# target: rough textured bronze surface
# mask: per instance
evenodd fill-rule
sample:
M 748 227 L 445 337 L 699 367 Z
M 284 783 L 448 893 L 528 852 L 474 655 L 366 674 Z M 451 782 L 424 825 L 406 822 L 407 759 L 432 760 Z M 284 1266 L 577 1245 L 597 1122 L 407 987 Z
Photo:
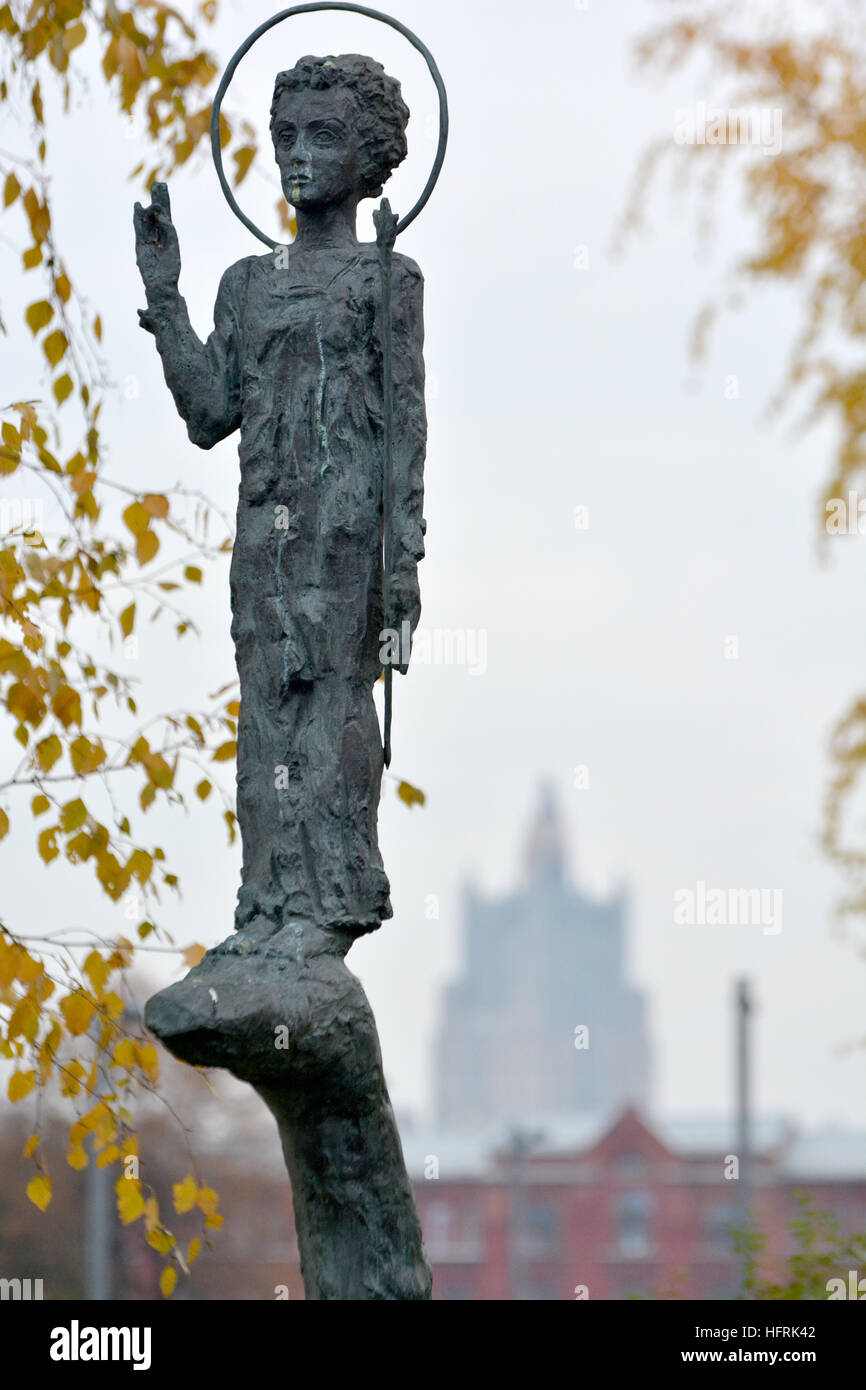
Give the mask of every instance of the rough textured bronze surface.
M 224 1067 L 255 1086 L 277 1118 L 292 1185 L 307 1298 L 424 1298 L 430 1296 L 430 1274 L 383 1075 L 375 1023 L 363 990 L 342 959 L 353 940 L 391 916 L 388 884 L 376 838 L 384 753 L 372 693 L 393 631 L 403 638 L 393 663 L 405 673 L 420 612 L 417 564 L 423 554 L 423 466 L 426 443 L 421 274 L 413 260 L 393 253 L 391 317 L 394 447 L 391 484 L 393 559 L 386 586 L 383 573 L 383 329 L 381 272 L 377 247 L 356 241 L 355 216 L 360 198 L 376 195 L 405 152 L 406 111 L 397 84 L 370 58 L 306 58 L 277 78 L 270 122 L 284 193 L 297 212 L 298 234 L 292 246 L 238 261 L 221 278 L 209 340 L 198 340 L 178 288 L 180 254 L 165 185 L 153 184 L 151 205 L 135 212 L 137 257 L 148 297 L 141 324 L 155 336 L 167 383 L 193 443 L 206 450 L 239 429 L 240 489 L 231 578 L 232 630 L 240 682 L 236 808 L 244 853 L 234 935 L 147 1005 L 146 1023 L 179 1058 L 197 1065 Z

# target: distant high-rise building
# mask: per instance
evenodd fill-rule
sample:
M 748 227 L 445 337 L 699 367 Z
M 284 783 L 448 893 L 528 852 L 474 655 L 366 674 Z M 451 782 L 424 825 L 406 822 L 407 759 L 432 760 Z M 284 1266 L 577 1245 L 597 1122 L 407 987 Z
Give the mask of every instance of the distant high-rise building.
M 524 883 L 508 897 L 489 899 L 468 888 L 464 906 L 464 963 L 460 977 L 447 987 L 436 1057 L 437 1122 L 441 1127 L 470 1129 L 552 1115 L 613 1112 L 629 1105 L 645 1107 L 649 1104 L 649 1062 L 643 997 L 626 982 L 626 898 L 623 892 L 601 902 L 568 883 L 561 823 L 552 792 L 544 790 L 526 843 Z

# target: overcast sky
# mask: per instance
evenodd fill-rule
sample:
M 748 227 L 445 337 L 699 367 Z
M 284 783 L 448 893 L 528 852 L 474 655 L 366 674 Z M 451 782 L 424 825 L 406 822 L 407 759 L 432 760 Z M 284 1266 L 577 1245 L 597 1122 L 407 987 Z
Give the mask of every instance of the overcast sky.
M 713 257 L 696 255 L 692 209 L 663 178 L 650 201 L 650 224 L 617 259 L 609 251 L 645 142 L 673 130 L 675 110 L 717 96 L 684 76 L 664 86 L 636 75 L 629 47 L 657 10 L 646 0 L 470 0 L 392 0 L 391 11 L 422 36 L 436 56 L 449 92 L 452 133 L 443 175 L 428 208 L 399 244 L 425 272 L 429 428 L 422 628 L 470 632 L 486 643 L 484 670 L 423 663 L 395 682 L 394 771 L 425 790 L 427 806 L 409 811 L 386 784 L 379 825 L 396 917 L 350 954 L 376 1012 L 389 1084 L 397 1108 L 423 1114 L 430 1104 L 430 1059 L 442 990 L 461 960 L 460 884 L 468 874 L 487 892 L 505 892 L 519 875 L 521 841 L 543 777 L 556 787 L 568 833 L 573 874 L 595 894 L 625 880 L 631 889 L 631 977 L 649 996 L 658 1110 L 723 1114 L 732 1102 L 731 982 L 748 973 L 756 995 L 756 1104 L 806 1122 L 860 1123 L 866 1078 L 866 1049 L 848 1051 L 861 1037 L 866 963 L 832 933 L 832 906 L 843 888 L 818 847 L 829 728 L 866 684 L 866 542 L 832 541 L 828 566 L 817 562 L 815 508 L 834 440 L 827 429 L 798 440 L 763 419 L 796 317 L 792 293 L 761 291 L 744 311 L 723 318 L 700 376 L 687 358 L 689 322 L 746 236 L 734 185 L 719 201 Z M 144 153 L 95 82 L 52 138 L 56 227 L 76 278 L 103 312 L 105 355 L 117 384 L 104 421 L 112 476 L 153 491 L 179 480 L 235 510 L 237 440 L 204 454 L 189 444 L 135 310 L 145 303 L 134 260 L 130 171 Z M 305 53 L 368 51 L 401 79 L 411 112 L 409 158 L 386 191 L 404 213 L 422 186 L 435 150 L 435 94 L 419 57 L 392 31 L 354 17 L 323 15 L 286 23 L 245 59 L 226 104 L 266 130 L 273 75 Z M 181 867 L 185 897 L 162 918 L 180 939 L 215 944 L 230 932 L 240 864 L 213 812 L 153 812 L 148 830 Z M 179 644 L 159 625 L 145 631 L 136 674 L 145 681 L 146 708 L 198 706 L 232 675 L 227 566 L 211 569 L 197 610 L 205 636 Z M 228 264 L 260 249 L 226 207 L 210 165 L 203 161 L 170 181 L 183 258 L 181 286 L 201 336 L 208 332 L 218 279 Z M 3 878 L 9 926 L 31 930 L 45 922 L 130 930 L 79 870 L 32 860 L 33 875 Z M 673 894 L 702 880 L 712 887 L 782 889 L 783 930 L 674 925 Z M 211 40 L 221 66 L 272 5 L 225 1 Z M 271 229 L 278 182 L 265 152 L 262 167 L 240 189 L 241 205 Z M 33 392 L 33 361 L 21 355 L 16 341 L 1 343 L 4 400 Z M 28 823 L 3 848 L 24 863 Z M 430 894 L 439 897 L 439 920 L 424 916 Z M 589 529 L 575 527 L 575 508 L 589 508 Z M 575 767 L 588 768 L 589 788 L 575 787 Z M 725 657 L 729 637 L 739 639 L 739 659 Z M 367 203 L 360 235 L 373 236 Z

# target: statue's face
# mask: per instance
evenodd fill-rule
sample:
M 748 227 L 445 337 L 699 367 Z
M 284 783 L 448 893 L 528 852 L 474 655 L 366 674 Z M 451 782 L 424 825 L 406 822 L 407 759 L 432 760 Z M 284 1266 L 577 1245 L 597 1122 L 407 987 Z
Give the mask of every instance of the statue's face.
M 315 208 L 341 203 L 351 196 L 360 198 L 362 161 L 360 146 L 356 132 L 357 114 L 353 99 L 347 90 L 338 87 L 324 90 L 307 89 L 281 92 L 273 125 L 273 136 L 277 163 L 280 169 L 283 192 L 288 202 L 296 208 Z

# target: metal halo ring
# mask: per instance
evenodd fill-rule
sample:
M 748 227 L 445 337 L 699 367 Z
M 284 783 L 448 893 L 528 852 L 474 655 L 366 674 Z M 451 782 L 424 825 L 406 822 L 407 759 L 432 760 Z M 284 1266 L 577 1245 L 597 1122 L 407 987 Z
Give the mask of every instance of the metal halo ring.
M 227 181 L 223 167 L 219 133 L 219 118 L 222 101 L 238 64 L 257 40 L 275 25 L 295 15 L 325 10 L 353 12 L 384 23 L 401 33 L 424 58 L 437 90 L 439 101 L 439 138 L 436 156 L 429 177 L 420 197 L 409 213 L 396 224 L 396 235 L 404 230 L 418 215 L 426 204 L 438 179 L 444 159 L 448 133 L 448 112 L 446 91 L 436 63 L 426 46 L 415 34 L 399 21 L 377 10 L 353 3 L 342 3 L 316 0 L 316 2 L 298 5 L 277 13 L 252 32 L 234 54 L 226 68 L 217 90 L 212 109 L 210 127 L 212 152 L 217 175 L 224 195 L 231 209 L 243 224 L 261 241 L 273 249 L 281 245 L 259 229 L 241 210 Z

